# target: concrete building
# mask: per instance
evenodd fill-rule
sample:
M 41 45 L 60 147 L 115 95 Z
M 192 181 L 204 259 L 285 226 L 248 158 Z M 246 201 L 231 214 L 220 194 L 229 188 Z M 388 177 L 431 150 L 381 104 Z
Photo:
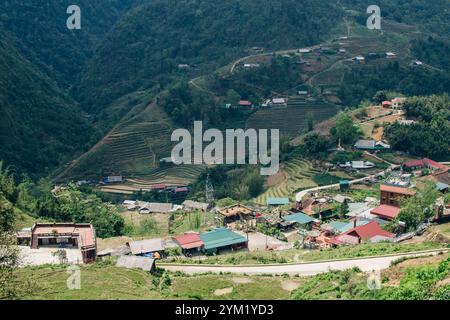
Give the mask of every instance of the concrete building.
M 42 247 L 71 248 L 77 248 L 81 251 L 83 262 L 87 263 L 95 261 L 97 248 L 95 231 L 92 225 L 82 223 L 78 224 L 74 223 L 37 223 L 31 228 L 30 237 L 30 243 L 31 249 L 38 249 Z

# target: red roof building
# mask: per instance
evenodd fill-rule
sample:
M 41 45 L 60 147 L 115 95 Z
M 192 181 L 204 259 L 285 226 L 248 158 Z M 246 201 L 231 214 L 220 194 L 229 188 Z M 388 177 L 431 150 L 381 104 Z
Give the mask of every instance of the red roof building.
M 164 190 L 166 189 L 166 185 L 164 184 L 155 184 L 151 186 L 151 189 L 154 190 Z
M 239 104 L 240 106 L 244 106 L 248 107 L 252 106 L 252 102 L 247 100 L 241 100 L 240 102 L 239 100 Z
M 390 101 L 383 101 L 382 104 L 383 107 L 388 107 L 392 106 L 392 102 Z
M 412 160 L 405 163 L 404 162 L 404 167 L 412 169 L 419 168 L 428 168 L 438 170 L 441 172 L 445 172 L 449 171 L 450 168 L 448 166 L 427 158 L 423 158 L 425 159 L 416 160 Z
M 200 237 L 198 233 L 190 232 L 191 233 L 186 233 L 182 235 L 174 237 L 173 240 L 184 250 L 190 250 L 194 249 L 199 250 L 203 247 L 204 244 Z
M 395 206 L 387 205 L 383 204 L 371 210 L 371 214 L 376 215 L 383 219 L 388 220 L 393 220 L 397 217 L 400 212 L 401 209 Z
M 348 236 L 353 237 L 351 242 L 354 242 L 354 239 L 357 239 L 359 244 L 363 240 L 369 240 L 374 237 L 379 236 L 389 238 L 393 238 L 396 236 L 389 232 L 382 229 L 376 221 L 371 221 L 370 223 L 353 228 L 342 234 L 343 236 Z M 338 238 L 340 241 L 340 235 Z M 349 237 L 342 237 L 347 238 Z M 346 239 L 341 239 L 344 240 Z
M 177 187 L 179 188 L 175 188 L 174 191 L 176 193 L 186 193 L 190 190 L 186 187 Z

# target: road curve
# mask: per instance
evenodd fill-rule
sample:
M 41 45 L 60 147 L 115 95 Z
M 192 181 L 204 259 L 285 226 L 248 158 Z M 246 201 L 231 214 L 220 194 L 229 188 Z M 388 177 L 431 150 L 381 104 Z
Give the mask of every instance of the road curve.
M 264 265 L 239 266 L 232 265 L 228 266 L 222 265 L 200 265 L 168 264 L 158 264 L 158 267 L 172 272 L 179 271 L 189 274 L 208 273 L 208 272 L 217 273 L 228 273 L 253 275 L 256 274 L 284 274 L 304 276 L 310 276 L 335 270 L 344 270 L 356 267 L 365 272 L 382 270 L 388 268 L 392 262 L 400 258 L 408 258 L 433 255 L 437 255 L 441 252 L 448 252 L 450 249 L 442 249 L 440 250 L 430 250 L 411 253 L 355 259 L 349 259 L 329 261 L 315 262 L 292 264 Z
M 338 184 L 334 184 L 316 187 L 315 187 L 301 191 L 296 194 L 296 202 L 300 202 L 307 193 L 312 192 L 328 189 L 335 188 L 339 188 L 339 182 Z M 350 184 L 354 184 L 357 183 L 362 182 L 367 179 L 370 179 L 376 177 L 376 176 L 384 173 L 384 171 L 381 172 L 373 175 L 372 175 L 352 180 L 349 181 Z

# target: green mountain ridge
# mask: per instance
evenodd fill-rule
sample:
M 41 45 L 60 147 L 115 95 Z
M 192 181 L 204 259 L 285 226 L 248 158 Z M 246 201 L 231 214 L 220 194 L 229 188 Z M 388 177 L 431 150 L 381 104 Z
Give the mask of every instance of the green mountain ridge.
M 43 175 L 56 168 L 62 169 L 61 164 L 85 151 L 113 128 L 113 140 L 122 133 L 136 132 L 123 127 L 131 119 L 138 132 L 156 132 L 160 122 L 171 128 L 175 113 L 170 113 L 168 120 L 166 111 L 178 107 L 161 105 L 154 109 L 145 107 L 158 96 L 178 83 L 211 73 L 239 58 L 250 54 L 249 47 L 264 47 L 266 51 L 297 48 L 321 43 L 347 33 L 344 16 L 364 25 L 368 15 L 364 11 L 370 3 L 364 0 L 319 1 L 311 0 L 255 0 L 214 2 L 205 0 L 188 1 L 98 0 L 80 0 L 77 4 L 82 8 L 82 30 L 68 31 L 65 24 L 67 18 L 66 9 L 70 1 L 62 1 L 45 3 L 35 0 L 13 1 L 5 0 L 0 5 L 0 31 L 4 55 L 0 67 L 5 71 L 0 76 L 4 89 L 0 89 L 2 114 L 9 115 L 1 118 L 0 135 L 2 140 L 0 159 L 34 175 Z M 447 40 L 445 33 L 448 28 L 448 10 L 443 9 L 449 0 L 428 1 L 382 0 L 379 4 L 386 19 L 413 25 L 418 29 L 432 32 Z M 162 131 L 145 138 L 145 144 L 138 147 L 143 153 L 166 155 L 168 146 L 160 144 Z M 188 64 L 192 67 L 186 71 L 179 70 L 178 64 Z M 62 106 L 56 116 L 49 106 Z M 116 152 L 121 150 L 124 141 L 114 146 Z M 22 101 L 18 101 L 19 93 L 27 92 Z M 140 119 L 151 119 L 150 128 L 145 127 L 146 121 Z M 436 61 L 437 57 L 428 52 L 426 56 Z M 102 169 L 93 167 L 91 171 L 101 173 Z M 201 118 L 203 111 L 191 113 Z M 107 151 L 103 157 L 114 159 Z M 78 165 L 76 161 L 69 164 L 72 168 Z M 44 122 L 42 114 L 48 115 Z M 135 170 L 133 164 L 128 170 Z

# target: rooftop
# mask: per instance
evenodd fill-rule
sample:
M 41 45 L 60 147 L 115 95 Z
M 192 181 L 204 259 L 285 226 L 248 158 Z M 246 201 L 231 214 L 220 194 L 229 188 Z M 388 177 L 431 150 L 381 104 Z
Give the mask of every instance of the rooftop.
M 285 205 L 289 204 L 289 199 L 287 198 L 282 198 L 268 197 L 267 200 L 267 205 Z
M 209 204 L 207 203 L 198 202 L 191 200 L 186 200 L 181 204 L 187 208 L 196 209 L 200 210 L 207 211 L 209 207 Z
M 218 209 L 217 210 L 218 212 L 226 217 L 230 217 L 240 215 L 251 215 L 253 212 L 253 210 L 245 206 L 240 204 L 235 204 L 237 205 L 234 205 Z
M 289 215 L 283 216 L 283 220 L 290 222 L 295 222 L 301 224 L 307 224 L 314 221 L 311 217 L 305 214 L 301 213 L 295 213 Z
M 52 236 L 69 235 L 73 237 L 78 237 L 80 247 L 83 248 L 97 245 L 96 244 L 95 239 L 95 232 L 93 227 L 91 224 L 81 223 L 36 223 L 31 230 L 31 235 L 41 237 L 48 236 Z
M 200 237 L 204 244 L 205 250 L 212 249 L 223 247 L 235 244 L 244 243 L 248 240 L 243 236 L 225 228 L 218 228 L 208 232 L 204 233 L 200 235 Z
M 402 187 L 388 185 L 382 184 L 380 186 L 380 191 L 401 194 L 410 196 L 415 195 L 416 192 L 414 190 Z
M 349 230 L 344 233 L 345 235 L 356 236 L 362 239 L 370 239 L 376 236 L 382 236 L 391 238 L 395 237 L 395 235 L 389 232 L 382 229 L 377 222 L 373 221 L 372 221 L 368 223 Z
M 136 241 L 128 242 L 127 244 L 129 247 L 133 255 L 145 254 L 146 253 L 162 251 L 164 250 L 162 239 L 158 238 L 154 239 L 152 239 Z
M 370 212 L 373 214 L 379 216 L 383 218 L 386 218 L 391 220 L 395 219 L 398 215 L 400 213 L 401 209 L 397 207 L 384 204 L 381 205 L 375 208 Z
M 174 241 L 178 243 L 181 248 L 185 249 L 189 249 L 201 247 L 203 246 L 203 242 L 200 237 L 198 233 L 190 232 L 191 233 L 186 233 L 182 235 L 174 237 Z
M 135 269 L 135 268 L 144 270 L 145 271 L 151 271 L 155 263 L 155 260 L 151 258 L 146 257 L 134 256 L 120 256 L 116 264 L 117 267 L 122 267 L 131 269 Z

